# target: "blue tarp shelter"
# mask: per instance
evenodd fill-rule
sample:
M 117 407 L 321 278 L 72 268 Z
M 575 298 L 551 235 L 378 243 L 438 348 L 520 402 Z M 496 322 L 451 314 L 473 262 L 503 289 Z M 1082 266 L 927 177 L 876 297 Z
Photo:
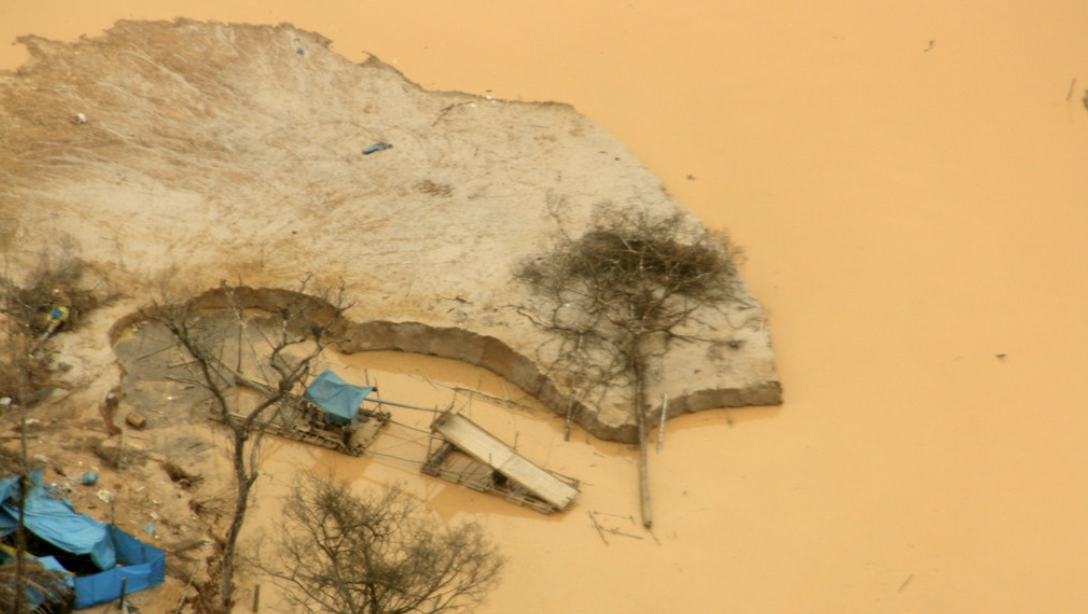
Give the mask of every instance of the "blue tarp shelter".
M 127 578 L 125 592 L 132 593 L 157 586 L 164 581 L 165 554 L 159 549 L 141 542 L 112 525 L 104 524 L 85 515 L 76 513 L 68 501 L 50 497 L 42 486 L 41 471 L 37 470 L 31 476 L 32 484 L 24 505 L 24 522 L 28 531 L 62 551 L 76 555 L 86 555 L 101 572 L 75 577 L 76 610 L 107 602 L 121 597 L 121 578 Z M 5 536 L 16 530 L 18 514 L 18 477 L 0 478 L 0 534 Z
M 120 597 L 123 579 L 125 584 L 125 593 L 129 594 L 158 586 L 164 581 L 165 552 L 142 542 L 122 531 L 114 525 L 105 525 L 117 554 L 118 566 L 93 575 L 76 577 L 74 581 L 76 594 L 75 609 L 81 609 L 108 602 Z
M 330 423 L 355 428 L 358 424 L 358 414 L 359 408 L 364 399 L 373 391 L 375 387 L 350 385 L 330 370 L 326 369 L 314 379 L 303 395 L 304 399 L 314 404 L 325 412 L 325 420 Z
M 83 514 L 77 514 L 66 500 L 52 498 L 46 495 L 41 482 L 41 470 L 31 474 L 31 488 L 26 499 L 24 509 L 24 522 L 28 530 L 42 539 L 65 551 L 78 555 L 88 555 L 99 569 L 110 569 L 116 565 L 116 555 L 112 541 L 109 537 L 105 525 Z M 16 530 L 18 515 L 18 476 L 0 479 L 0 535 L 7 535 Z

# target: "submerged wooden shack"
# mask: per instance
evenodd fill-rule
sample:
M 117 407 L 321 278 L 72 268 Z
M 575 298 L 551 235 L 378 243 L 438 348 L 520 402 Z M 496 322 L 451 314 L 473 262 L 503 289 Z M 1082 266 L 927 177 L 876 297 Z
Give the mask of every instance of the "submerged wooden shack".
M 478 491 L 497 494 L 514 503 L 527 506 L 542 513 L 564 510 L 579 493 L 577 480 L 546 470 L 520 455 L 512 448 L 463 415 L 447 412 L 438 416 L 431 428 L 439 443 L 434 446 L 422 468 L 423 473 L 461 484 Z

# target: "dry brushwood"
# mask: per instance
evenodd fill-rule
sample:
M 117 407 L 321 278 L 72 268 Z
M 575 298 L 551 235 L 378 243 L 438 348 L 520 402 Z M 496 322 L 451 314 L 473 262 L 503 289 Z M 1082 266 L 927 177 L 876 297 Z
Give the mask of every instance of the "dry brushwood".
M 0 274 L 0 315 L 9 340 L 10 351 L 0 361 L 0 397 L 9 398 L 20 404 L 34 405 L 47 395 L 53 384 L 46 355 L 47 343 L 53 334 L 76 327 L 80 318 L 113 298 L 100 294 L 100 281 L 88 288 L 85 280 L 87 268 L 74 241 L 65 235 L 53 246 L 38 253 L 36 264 L 18 279 Z

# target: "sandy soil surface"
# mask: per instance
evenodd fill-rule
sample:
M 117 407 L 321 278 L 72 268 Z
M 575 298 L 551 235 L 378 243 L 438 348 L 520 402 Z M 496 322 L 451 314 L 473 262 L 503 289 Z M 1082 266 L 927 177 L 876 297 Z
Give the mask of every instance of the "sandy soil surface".
M 105 38 L 70 45 L 28 37 L 35 59 L 5 79 L 2 209 L 8 258 L 16 266 L 31 264 L 41 251 L 69 236 L 134 313 L 153 289 L 168 285 L 183 296 L 230 284 L 292 289 L 307 275 L 313 287 L 344 284 L 352 320 L 416 324 L 382 348 L 368 329 L 349 334 L 353 349 L 402 349 L 464 360 L 493 369 L 563 413 L 568 406 L 566 391 L 548 392 L 538 380 L 560 349 L 520 311 L 539 311 L 528 288 L 512 279 L 519 263 L 545 253 L 559 231 L 580 235 L 596 208 L 629 208 L 660 217 L 678 211 L 687 218 L 678 240 L 691 241 L 702 225 L 668 197 L 660 182 L 604 130 L 566 105 L 505 102 L 463 94 L 426 92 L 375 58 L 358 66 L 329 51 L 327 39 L 286 26 L 276 28 L 182 21 L 120 23 Z M 761 307 L 741 283 L 736 300 L 702 306 L 676 334 L 694 341 L 669 343 L 667 352 L 655 353 L 649 394 L 657 407 L 668 393 L 671 414 L 730 405 L 778 403 L 780 392 Z M 587 404 L 578 421 L 600 436 L 631 441 L 632 419 L 624 389 L 603 387 L 601 392 L 574 391 Z M 473 333 L 442 340 L 446 328 Z

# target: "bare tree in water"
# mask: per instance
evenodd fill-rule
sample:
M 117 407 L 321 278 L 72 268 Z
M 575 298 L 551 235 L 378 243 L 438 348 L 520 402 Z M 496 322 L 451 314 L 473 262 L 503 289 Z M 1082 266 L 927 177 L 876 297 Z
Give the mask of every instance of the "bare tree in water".
M 205 611 L 229 614 L 234 604 L 234 574 L 237 562 L 237 543 L 245 521 L 253 487 L 258 477 L 258 451 L 271 414 L 287 403 L 296 402 L 316 368 L 315 362 L 335 339 L 332 332 L 349 306 L 342 286 L 310 296 L 309 280 L 304 280 L 296 292 L 282 294 L 291 296 L 263 320 L 263 358 L 261 366 L 266 382 L 261 386 L 265 394 L 253 407 L 243 410 L 230 400 L 236 381 L 246 381 L 223 357 L 224 335 L 208 328 L 209 310 L 194 307 L 194 301 L 169 302 L 159 299 L 144 313 L 148 318 L 164 326 L 191 359 L 197 382 L 209 392 L 211 416 L 226 426 L 229 432 L 235 491 L 230 521 L 220 543 L 221 555 L 211 561 L 209 585 L 202 587 L 199 608 Z M 237 322 L 239 353 L 243 342 L 243 328 L 252 318 L 239 299 L 248 289 L 230 287 L 223 283 L 218 313 Z
M 729 253 L 734 251 L 725 237 L 695 226 L 679 214 L 656 216 L 640 209 L 597 209 L 589 229 L 576 236 L 563 228 L 562 211 L 552 208 L 561 229 L 551 249 L 521 264 L 514 275 L 534 291 L 538 302 L 518 309 L 533 323 L 552 334 L 559 344 L 550 370 L 572 390 L 603 390 L 620 385 L 631 390 L 631 409 L 636 420 L 641 455 L 640 472 L 643 524 L 651 527 L 646 462 L 647 412 L 647 362 L 655 346 L 688 339 L 690 325 L 697 325 L 696 311 L 724 303 L 736 297 L 738 277 Z

